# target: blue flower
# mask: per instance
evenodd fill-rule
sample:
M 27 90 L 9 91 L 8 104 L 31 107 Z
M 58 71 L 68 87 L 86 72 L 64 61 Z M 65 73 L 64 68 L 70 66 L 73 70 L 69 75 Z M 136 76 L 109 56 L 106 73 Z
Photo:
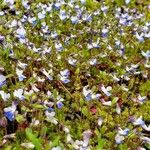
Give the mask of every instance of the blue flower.
M 126 128 L 125 128 L 123 131 L 120 127 L 118 133 L 121 135 L 125 136 L 129 134 L 130 129 Z
M 23 89 L 17 89 L 19 90 L 15 90 L 13 94 L 15 94 L 13 95 L 21 100 L 24 100 L 25 98 L 23 95 Z
M 57 102 L 57 107 L 59 108 L 61 108 L 65 105 L 61 102 Z
M 93 66 L 97 64 L 97 59 L 91 59 L 89 63 L 91 63 L 89 64 Z
M 46 110 L 50 111 L 54 111 L 54 108 L 50 107 Z
M 4 0 L 4 2 L 10 4 L 8 5 L 13 5 L 14 4 L 14 0 Z
M 136 38 L 140 41 L 138 42 L 143 42 L 144 40 L 143 34 L 140 34 L 140 35 L 136 32 L 135 34 Z
M 57 38 L 58 35 L 56 31 L 51 33 L 51 36 L 53 39 Z
M 1 36 L 0 34 L 0 42 L 1 44 L 4 40 L 4 36 Z
M 125 0 L 125 3 L 128 4 L 130 3 L 130 0 Z
M 70 82 L 70 80 L 65 77 L 61 77 L 60 79 L 64 84 L 65 82 L 65 84 Z
M 54 6 L 55 9 L 58 10 L 60 9 L 61 5 L 60 3 L 55 3 Z
M 146 58 L 150 58 L 150 50 L 149 50 L 145 52 L 143 51 L 142 50 L 142 55 Z
M 64 69 L 66 70 L 60 71 L 60 80 L 64 83 L 69 83 L 70 81 L 68 78 L 70 74 L 70 71 L 68 69 Z
M 1 87 L 6 84 L 6 77 L 0 74 L 0 87 Z
M 65 10 L 60 10 L 60 12 L 59 16 L 61 20 L 65 20 L 67 17 Z
M 18 70 L 20 69 L 16 68 L 16 73 L 19 79 L 19 81 L 22 81 L 26 78 L 23 74 L 23 70 Z
M 68 69 L 64 69 L 66 70 L 60 71 L 61 76 L 68 77 L 70 75 L 70 71 Z
M 81 4 L 85 4 L 86 2 L 86 0 L 80 0 L 81 2 Z
M 88 90 L 88 86 L 85 86 L 83 89 L 83 94 L 86 99 L 87 101 L 88 99 L 88 101 L 92 99 L 92 92 L 89 88 Z
M 132 123 L 133 121 L 133 125 L 137 125 L 141 126 L 145 124 L 145 123 L 142 118 L 142 116 L 138 117 L 140 118 L 134 119 L 133 119 Z
M 42 72 L 50 81 L 54 79 L 53 78 L 49 73 L 50 72 L 48 72 L 44 69 L 41 70 Z
M 104 38 L 106 38 L 108 35 L 108 29 L 104 28 L 102 30 L 102 35 L 100 35 Z
M 0 11 L 0 16 L 3 16 L 5 13 L 2 11 Z
M 124 136 L 119 135 L 121 134 L 117 134 L 115 137 L 116 144 L 120 144 L 123 143 L 124 138 L 125 140 Z
M 4 109 L 4 114 L 7 118 L 8 119 L 11 121 L 13 121 L 15 118 L 16 104 L 14 103 L 13 102 L 12 106 L 5 108 Z
M 8 121 L 13 121 L 14 119 L 15 118 L 13 113 L 11 112 L 13 111 L 7 111 L 9 112 L 5 112 L 5 116 L 10 120 Z
M 79 21 L 77 16 L 72 16 L 71 19 L 72 24 L 77 24 L 78 22 Z
M 55 43 L 55 47 L 59 53 L 60 52 L 63 50 L 63 47 L 61 43 L 57 43 L 59 44 Z
M 38 15 L 39 20 L 40 19 L 44 19 L 45 17 L 45 13 L 47 12 L 42 11 L 44 12 L 39 12 Z
M 26 32 L 24 28 L 23 27 L 19 27 L 21 28 L 17 29 L 16 34 L 17 32 L 17 37 L 21 39 L 24 39 L 26 34 Z

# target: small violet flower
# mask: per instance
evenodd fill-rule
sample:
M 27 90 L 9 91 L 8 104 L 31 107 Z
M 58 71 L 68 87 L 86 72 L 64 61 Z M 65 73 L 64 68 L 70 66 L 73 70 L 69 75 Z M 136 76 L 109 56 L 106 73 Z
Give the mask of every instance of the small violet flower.
M 73 66 L 75 66 L 77 61 L 76 59 L 70 58 L 69 57 L 68 62 L 69 64 Z
M 86 2 L 86 0 L 80 0 L 81 2 L 81 4 L 85 4 Z
M 77 24 L 79 20 L 77 16 L 72 16 L 71 19 L 72 24 Z
M 110 87 L 109 85 L 106 89 L 103 84 L 102 86 L 101 84 L 100 88 L 104 93 L 106 96 L 111 96 L 111 93 L 109 91 L 113 90 L 112 89 L 111 85 Z
M 138 98 L 138 102 L 142 104 L 146 99 L 148 97 L 144 96 L 141 96 L 139 93 L 137 100 Z
M 3 16 L 5 13 L 2 11 L 0 11 L 0 16 Z
M 63 149 L 59 146 L 55 147 L 53 147 L 52 150 L 61 150 Z
M 5 37 L 0 35 L 0 43 L 2 43 L 3 42 Z
M 102 31 L 102 37 L 104 38 L 108 36 L 108 29 L 107 28 L 103 28 Z
M 10 94 L 8 92 L 8 94 L 3 91 L 0 91 L 0 94 L 3 100 L 6 101 L 10 98 Z
M 17 29 L 16 34 L 17 32 L 17 37 L 21 39 L 24 39 L 26 34 L 26 32 L 24 28 L 23 27 L 19 27 L 21 28 Z
M 13 121 L 15 118 L 16 105 L 13 103 L 12 106 L 5 108 L 4 109 L 4 114 L 7 118 L 9 121 Z
M 138 42 L 143 42 L 144 40 L 144 36 L 143 38 L 144 34 L 140 34 L 140 35 L 136 32 L 135 34 L 136 38 L 140 41 Z
M 84 87 L 83 90 L 83 94 L 87 101 L 88 99 L 88 101 L 93 99 L 97 99 L 102 95 L 100 94 L 94 94 L 92 90 L 88 89 L 89 86 L 88 85 Z
M 60 10 L 60 12 L 59 16 L 62 21 L 66 19 L 67 17 L 65 10 Z
M 46 12 L 44 11 L 38 13 L 38 18 L 40 19 L 44 19 L 45 17 Z
M 63 47 L 61 43 L 55 43 L 55 47 L 58 52 L 61 52 L 63 49 Z
M 19 79 L 19 81 L 22 81 L 27 77 L 23 75 L 23 70 L 18 70 L 20 69 L 16 68 L 16 73 Z
M 28 65 L 25 63 L 21 63 L 23 62 L 18 61 L 18 66 L 23 69 L 25 69 Z
M 49 74 L 45 69 L 42 69 L 42 72 L 50 81 L 53 80 L 53 77 L 50 75 Z
M 1 74 L 0 75 L 0 87 L 1 87 L 6 84 L 6 77 Z
M 120 135 L 127 136 L 128 135 L 130 130 L 127 128 L 126 127 L 123 131 L 120 127 L 118 131 L 118 132 Z
M 106 6 L 102 6 L 101 9 L 104 13 L 106 13 L 108 9 L 108 7 Z
M 58 37 L 58 35 L 56 31 L 51 33 L 51 37 L 54 39 Z
M 63 107 L 65 105 L 61 102 L 59 101 L 55 104 L 57 104 L 57 106 L 59 109 Z
M 46 119 L 47 121 L 52 123 L 56 125 L 58 124 L 58 122 L 56 118 L 55 117 L 55 112 L 50 112 L 47 110 L 45 111 Z
M 119 134 L 118 133 L 115 137 L 116 144 L 120 144 L 123 143 L 124 138 L 125 140 L 124 136 L 123 136 Z
M 88 85 L 84 87 L 83 90 L 83 94 L 86 99 L 87 100 L 91 100 L 92 98 L 92 91 L 89 89 L 88 88 L 89 86 Z
M 68 77 L 70 75 L 70 71 L 68 69 L 64 69 L 66 70 L 60 71 L 60 75 L 63 76 Z
M 91 63 L 89 64 L 93 66 L 97 64 L 97 59 L 91 59 L 89 63 Z
M 23 89 L 18 89 L 14 91 L 13 95 L 21 100 L 24 100 L 25 98 L 23 95 Z
M 60 9 L 61 5 L 61 3 L 55 3 L 54 6 L 55 9 L 58 10 Z
M 103 122 L 103 120 L 100 116 L 98 120 L 98 125 L 101 126 Z
M 14 4 L 14 0 L 4 0 L 4 2 L 9 4 L 12 5 Z
M 147 52 L 142 51 L 141 53 L 144 57 L 148 59 L 149 57 L 150 59 L 150 50 L 146 51 Z
M 130 0 L 125 0 L 125 3 L 128 4 L 130 3 Z
M 64 84 L 65 82 L 65 84 L 70 82 L 70 80 L 68 78 L 70 74 L 70 71 L 68 69 L 64 69 L 66 70 L 60 71 L 60 79 Z
M 142 120 L 142 116 L 141 116 L 137 119 L 133 119 L 132 121 L 133 125 L 140 125 L 141 126 L 145 124 L 146 123 Z

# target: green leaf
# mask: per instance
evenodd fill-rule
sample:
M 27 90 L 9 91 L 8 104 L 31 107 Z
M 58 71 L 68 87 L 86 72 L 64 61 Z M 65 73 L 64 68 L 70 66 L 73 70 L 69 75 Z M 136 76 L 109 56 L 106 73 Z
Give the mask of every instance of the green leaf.
M 22 115 L 18 114 L 16 117 L 17 122 L 21 123 L 21 122 L 25 121 L 25 119 Z
M 44 106 L 39 104 L 32 104 L 32 107 L 35 108 L 40 109 L 44 109 Z
M 83 115 L 87 116 L 89 112 L 86 106 L 85 105 L 82 109 L 82 111 Z
M 6 150 L 12 150 L 12 146 L 8 145 L 10 146 L 8 146 L 5 148 L 3 149 Z
M 60 137 L 61 136 L 57 136 L 57 138 L 56 136 L 53 142 L 52 141 L 51 147 L 54 147 L 59 145 Z
M 98 138 L 98 143 L 97 150 L 103 150 L 103 148 L 106 142 L 106 140 L 101 138 L 101 135 L 99 133 Z
M 34 77 L 31 77 L 31 79 L 30 77 L 26 83 L 26 85 L 34 83 L 36 80 Z
M 150 144 L 146 143 L 148 144 L 145 144 L 146 148 L 150 149 Z
M 128 148 L 126 144 L 123 144 L 119 145 L 119 150 L 127 150 Z
M 47 127 L 45 126 L 43 126 L 41 130 L 41 137 L 45 137 L 47 131 Z
M 112 105 L 115 105 L 117 103 L 118 99 L 118 97 L 114 97 L 112 101 Z
M 150 81 L 148 79 L 148 81 L 141 85 L 140 87 L 140 91 L 141 91 L 146 94 L 146 92 L 150 92 Z
M 27 138 L 35 145 L 36 150 L 41 150 L 42 148 L 41 140 L 35 136 L 32 132 L 32 129 L 28 128 L 25 130 Z
M 15 76 L 12 74 L 9 74 L 5 77 L 8 78 Z

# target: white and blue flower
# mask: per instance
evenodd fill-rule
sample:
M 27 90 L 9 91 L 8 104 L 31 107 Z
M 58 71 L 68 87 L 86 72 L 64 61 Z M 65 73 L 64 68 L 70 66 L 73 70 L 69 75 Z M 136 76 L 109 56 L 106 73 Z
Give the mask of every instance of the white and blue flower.
M 72 24 L 77 24 L 79 21 L 78 17 L 76 16 L 72 16 L 71 19 Z
M 3 92 L 5 91 L 0 91 L 0 94 L 3 100 L 6 101 L 10 98 L 10 94 L 8 93 Z
M 55 47 L 58 52 L 59 52 L 63 51 L 63 47 L 61 43 L 55 43 Z
M 23 94 L 24 90 L 23 92 L 23 89 L 18 89 L 13 92 L 14 97 L 16 97 L 20 99 L 20 100 L 24 100 L 25 98 Z
M 103 84 L 102 86 L 101 84 L 100 88 L 106 96 L 109 96 L 107 97 L 111 96 L 110 90 L 111 92 L 112 88 L 111 86 L 108 86 L 106 89 Z
M 130 129 L 128 128 L 126 128 L 123 130 L 119 127 L 118 133 L 121 135 L 126 136 L 129 134 Z
M 149 57 L 150 59 L 150 50 L 145 51 L 147 52 L 142 51 L 141 53 L 144 57 L 148 59 Z
M 16 73 L 18 77 L 19 81 L 22 81 L 27 77 L 23 75 L 23 70 L 18 70 L 20 69 L 16 68 Z
M 0 74 L 0 87 L 1 87 L 6 84 L 6 77 L 4 75 Z
M 125 136 L 123 136 L 118 133 L 117 134 L 115 137 L 116 144 L 122 144 L 125 138 L 123 137 Z
M 68 78 L 70 74 L 70 71 L 68 69 L 64 69 L 66 70 L 60 71 L 60 79 L 64 84 L 65 82 L 65 84 L 70 82 L 70 80 Z
M 13 121 L 15 118 L 16 105 L 13 103 L 12 106 L 4 108 L 4 114 L 7 118 L 9 121 Z

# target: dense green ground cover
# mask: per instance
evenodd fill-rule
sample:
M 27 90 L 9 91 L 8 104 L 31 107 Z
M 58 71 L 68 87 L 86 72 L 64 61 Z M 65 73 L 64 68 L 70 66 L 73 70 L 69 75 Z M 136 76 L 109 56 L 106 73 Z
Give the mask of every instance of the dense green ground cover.
M 150 130 L 150 59 L 150 4 L 148 0 L 106 0 L 98 2 L 93 0 L 32 0 L 28 1 L 24 0 L 1 0 L 0 3 L 0 149 L 5 150 L 22 150 L 26 149 L 47 150 L 103 150 L 145 150 L 150 149 L 150 140 L 149 136 Z

